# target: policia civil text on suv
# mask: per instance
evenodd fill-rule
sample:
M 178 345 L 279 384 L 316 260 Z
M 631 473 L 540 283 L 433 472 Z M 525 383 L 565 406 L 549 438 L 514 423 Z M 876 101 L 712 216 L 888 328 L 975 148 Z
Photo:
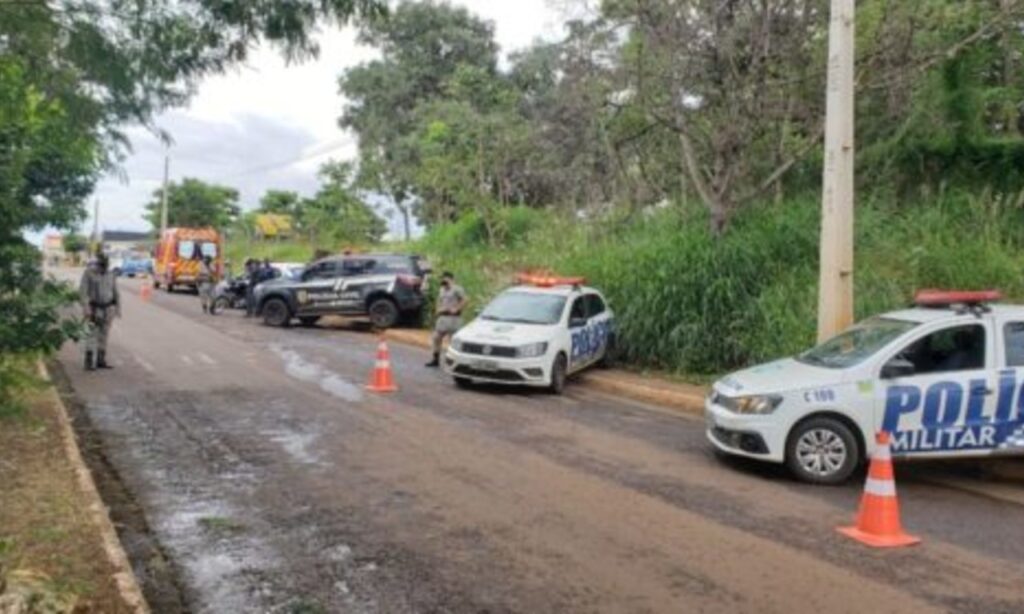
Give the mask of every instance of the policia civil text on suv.
M 86 341 L 85 370 L 110 369 L 106 359 L 107 342 L 113 318 L 121 316 L 119 297 L 115 275 L 109 269 L 109 261 L 106 254 L 100 253 L 89 265 L 83 275 L 80 283 L 79 292 L 85 318 L 89 329 Z

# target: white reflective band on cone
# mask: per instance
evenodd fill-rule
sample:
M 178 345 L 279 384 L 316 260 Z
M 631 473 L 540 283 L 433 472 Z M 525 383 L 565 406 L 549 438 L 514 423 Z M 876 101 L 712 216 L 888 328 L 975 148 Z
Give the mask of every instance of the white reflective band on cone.
M 865 489 L 865 493 L 880 496 L 896 497 L 896 487 L 894 481 L 890 480 L 878 480 L 870 477 L 866 479 Z
M 873 459 L 882 460 L 891 460 L 891 450 L 889 445 L 881 445 L 874 451 Z
M 390 364 L 389 361 L 385 360 L 379 360 L 377 361 L 376 362 L 376 368 L 381 369 L 383 369 L 390 368 Z

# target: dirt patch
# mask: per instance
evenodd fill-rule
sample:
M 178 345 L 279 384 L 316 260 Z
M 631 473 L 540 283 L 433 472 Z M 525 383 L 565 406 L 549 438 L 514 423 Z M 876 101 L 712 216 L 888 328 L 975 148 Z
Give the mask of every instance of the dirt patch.
M 147 601 L 154 612 L 174 614 L 188 612 L 189 608 L 183 596 L 178 577 L 178 571 L 163 551 L 150 530 L 144 511 L 123 483 L 106 456 L 102 442 L 80 400 L 74 394 L 60 363 L 54 362 L 47 366 L 66 407 L 78 440 L 82 455 L 93 476 L 100 495 L 109 510 L 110 519 L 114 525 Z
M 107 559 L 100 534 L 90 515 L 90 500 L 78 485 L 74 468 L 63 445 L 57 406 L 52 395 L 36 392 L 26 396 L 20 410 L 4 412 L 0 417 L 0 576 L 0 610 L 10 607 L 15 611 L 19 600 L 31 601 L 52 611 L 120 613 L 134 611 L 122 598 L 114 577 L 116 571 Z

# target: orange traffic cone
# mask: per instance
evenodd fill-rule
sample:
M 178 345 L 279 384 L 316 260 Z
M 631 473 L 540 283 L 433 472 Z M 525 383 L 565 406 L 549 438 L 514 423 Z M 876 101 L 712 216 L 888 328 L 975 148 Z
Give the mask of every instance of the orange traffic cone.
M 863 495 L 860 504 L 856 525 L 851 527 L 837 527 L 838 531 L 869 546 L 876 547 L 897 547 L 913 545 L 919 543 L 920 539 L 904 533 L 901 524 L 892 463 L 889 432 L 882 431 L 877 434 L 876 440 L 878 445 L 871 461 Z
M 146 279 L 140 288 L 140 297 L 144 302 L 148 302 L 151 298 L 153 289 L 151 280 Z
M 366 387 L 370 391 L 382 393 L 394 392 L 398 390 L 394 380 L 386 341 L 382 337 L 378 346 L 375 365 L 371 375 L 370 381 Z

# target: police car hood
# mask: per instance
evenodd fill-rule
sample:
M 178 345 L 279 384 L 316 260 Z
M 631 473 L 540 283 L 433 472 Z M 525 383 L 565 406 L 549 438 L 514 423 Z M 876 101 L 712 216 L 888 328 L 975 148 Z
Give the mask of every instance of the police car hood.
M 464 341 L 488 343 L 498 345 L 516 346 L 535 342 L 548 341 L 552 336 L 553 325 L 524 324 L 484 320 L 478 318 L 460 330 L 457 335 L 460 340 Z
M 716 387 L 720 392 L 731 396 L 755 394 L 768 394 L 807 388 L 836 385 L 844 381 L 843 371 L 810 365 L 791 358 L 776 361 L 755 366 L 729 375 L 717 382 Z

